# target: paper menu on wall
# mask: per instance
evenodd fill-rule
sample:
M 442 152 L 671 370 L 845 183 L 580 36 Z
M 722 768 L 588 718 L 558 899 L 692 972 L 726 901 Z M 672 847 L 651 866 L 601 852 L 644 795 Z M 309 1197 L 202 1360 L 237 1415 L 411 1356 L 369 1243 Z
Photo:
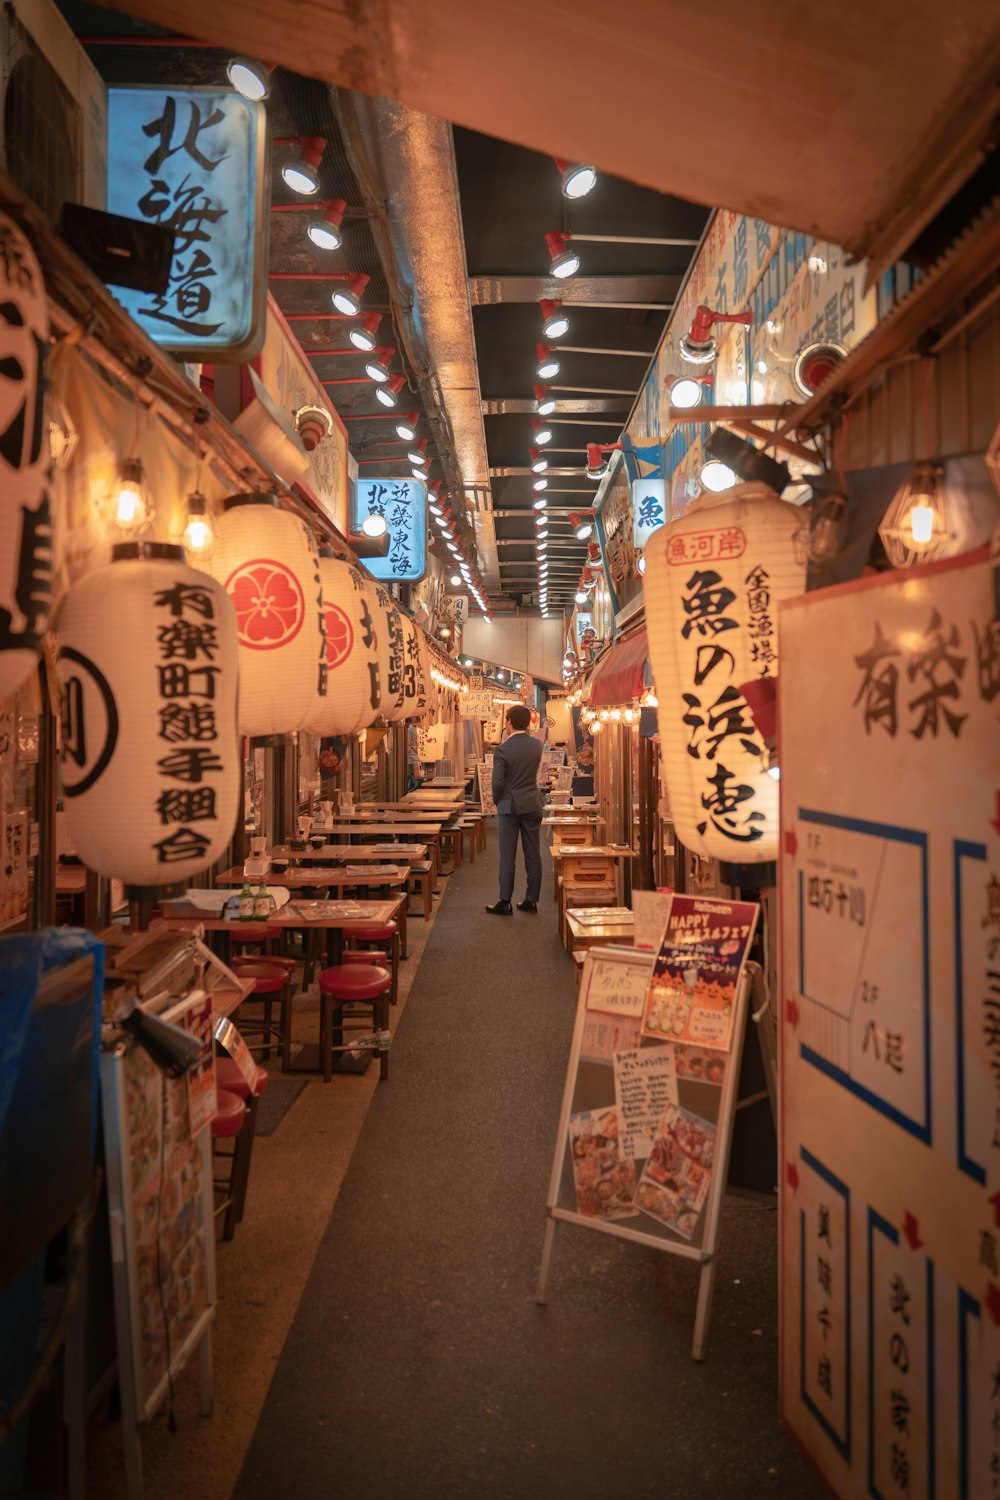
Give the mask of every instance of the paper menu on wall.
M 677 1082 L 674 1049 L 668 1045 L 619 1052 L 614 1057 L 614 1075 L 621 1155 L 626 1158 L 646 1158 L 650 1154 L 660 1121 L 667 1105 L 678 1103 Z
M 637 890 L 632 893 L 634 920 L 634 946 L 638 949 L 654 952 L 658 951 L 664 937 L 674 895 L 671 891 L 647 891 Z

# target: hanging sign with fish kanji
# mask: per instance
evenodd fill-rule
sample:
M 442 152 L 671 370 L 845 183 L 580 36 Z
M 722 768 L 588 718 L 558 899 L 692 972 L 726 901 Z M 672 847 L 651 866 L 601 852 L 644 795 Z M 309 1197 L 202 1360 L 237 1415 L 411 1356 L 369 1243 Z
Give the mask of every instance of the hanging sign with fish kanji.
M 114 88 L 108 90 L 108 211 L 171 230 L 176 238 L 167 289 L 154 293 L 115 287 L 115 295 L 148 336 L 184 361 L 244 361 L 257 353 L 264 337 L 268 205 L 266 199 L 267 119 L 264 108 L 227 89 L 153 86 Z

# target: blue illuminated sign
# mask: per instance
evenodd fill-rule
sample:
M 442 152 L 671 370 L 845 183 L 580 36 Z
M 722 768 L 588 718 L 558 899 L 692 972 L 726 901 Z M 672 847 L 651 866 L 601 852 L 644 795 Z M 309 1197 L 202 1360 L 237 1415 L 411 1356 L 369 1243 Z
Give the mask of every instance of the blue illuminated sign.
M 419 480 L 375 477 L 356 481 L 351 504 L 351 531 L 361 533 L 363 522 L 371 515 L 384 516 L 389 538 L 388 556 L 362 559 L 363 565 L 376 579 L 392 581 L 418 581 L 426 573 L 426 486 Z
M 115 287 L 115 296 L 151 339 L 187 361 L 247 360 L 258 351 L 263 339 L 266 290 L 267 203 L 265 199 L 267 124 L 264 108 L 227 89 L 152 86 L 108 90 L 108 211 L 172 229 L 176 240 L 167 290 L 154 294 Z

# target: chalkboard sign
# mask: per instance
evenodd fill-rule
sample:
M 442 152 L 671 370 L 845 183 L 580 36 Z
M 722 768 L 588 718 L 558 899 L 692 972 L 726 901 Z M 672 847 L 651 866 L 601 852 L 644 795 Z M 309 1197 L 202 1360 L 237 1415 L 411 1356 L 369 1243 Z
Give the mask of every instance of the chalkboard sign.
M 547 1203 L 549 1217 L 537 1299 L 545 1301 L 557 1222 L 573 1222 L 700 1262 L 703 1267 L 692 1356 L 702 1358 L 710 1305 L 712 1274 L 729 1153 L 747 1005 L 744 961 L 757 918 L 756 905 L 675 896 L 664 940 L 657 954 L 628 949 L 594 948 L 585 959 Z

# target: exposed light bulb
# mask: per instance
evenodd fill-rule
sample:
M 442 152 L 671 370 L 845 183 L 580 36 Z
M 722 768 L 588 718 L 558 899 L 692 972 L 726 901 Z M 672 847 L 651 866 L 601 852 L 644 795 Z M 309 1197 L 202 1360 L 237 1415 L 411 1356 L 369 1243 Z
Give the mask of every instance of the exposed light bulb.
M 703 465 L 700 476 L 700 480 L 703 488 L 713 493 L 718 493 L 734 486 L 738 480 L 734 471 L 726 464 L 718 460 L 712 459 Z
M 195 491 L 188 498 L 189 517 L 183 535 L 183 544 L 188 551 L 197 553 L 206 551 L 214 539 L 214 529 L 211 519 L 207 514 L 205 498 Z
M 387 525 L 384 515 L 377 512 L 372 512 L 363 519 L 361 526 L 362 533 L 370 538 L 378 538 L 385 534 Z

